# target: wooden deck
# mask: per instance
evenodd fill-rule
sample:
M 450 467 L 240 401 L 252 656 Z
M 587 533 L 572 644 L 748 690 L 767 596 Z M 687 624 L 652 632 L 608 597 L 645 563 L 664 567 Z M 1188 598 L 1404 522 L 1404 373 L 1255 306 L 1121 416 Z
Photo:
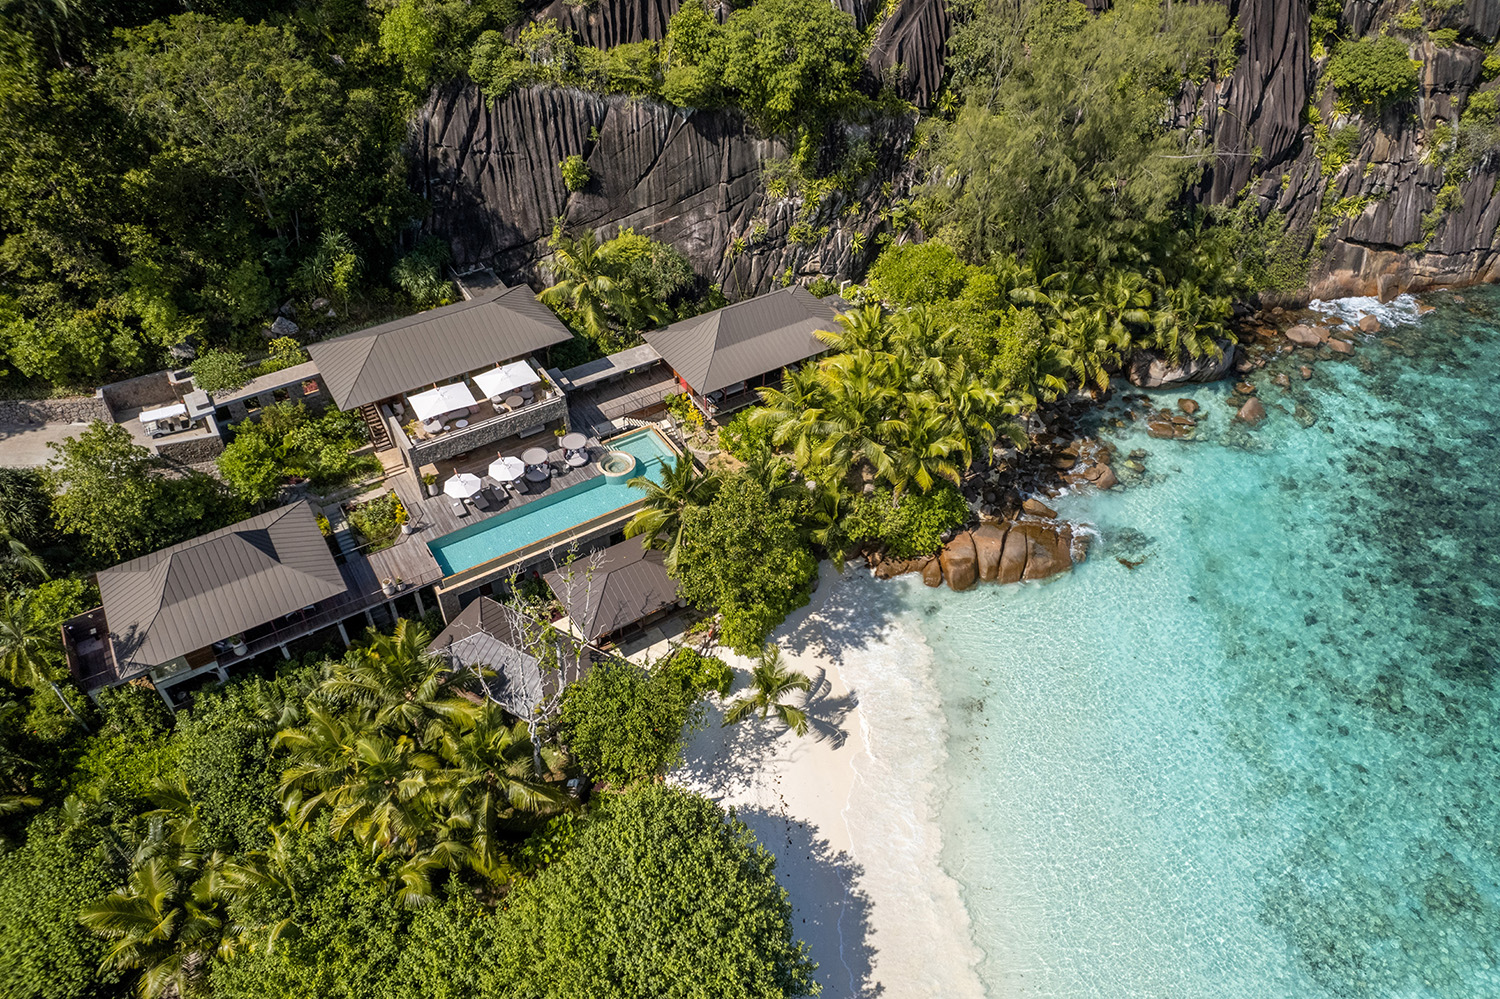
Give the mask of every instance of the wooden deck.
M 590 438 L 591 459 L 589 463 L 561 474 L 555 473 L 544 483 L 515 483 L 519 493 L 510 493 L 502 504 L 494 500 L 505 493 L 489 487 L 484 493 L 490 500 L 490 510 L 484 511 L 467 506 L 467 516 L 457 516 L 453 510 L 453 499 L 441 493 L 436 497 L 427 497 L 412 472 L 404 471 L 388 480 L 408 510 L 417 529 L 405 542 L 420 539 L 425 543 L 503 512 L 509 511 L 600 475 L 597 461 L 603 450 L 597 440 Z M 439 487 L 453 475 L 463 471 L 485 479 L 489 464 L 501 454 L 518 455 L 528 447 L 537 446 L 547 449 L 550 463 L 563 463 L 563 451 L 557 447 L 557 438 L 550 431 L 528 439 L 502 452 L 488 451 L 472 453 L 463 459 L 439 462 Z

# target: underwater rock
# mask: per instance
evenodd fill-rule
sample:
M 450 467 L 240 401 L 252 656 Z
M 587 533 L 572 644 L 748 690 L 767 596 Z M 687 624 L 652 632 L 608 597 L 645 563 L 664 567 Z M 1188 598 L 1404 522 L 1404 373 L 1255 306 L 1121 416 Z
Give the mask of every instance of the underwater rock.
M 972 587 L 978 579 L 978 564 L 975 544 L 969 531 L 960 531 L 943 549 L 939 558 L 943 575 L 952 590 L 961 591 Z
M 1335 339 L 1328 340 L 1328 347 L 1336 353 L 1348 355 L 1354 352 L 1352 344 L 1343 340 Z
M 1257 424 L 1266 417 L 1266 409 L 1258 398 L 1252 397 L 1238 410 L 1237 415 L 1238 419 L 1252 425 Z
M 1243 395 L 1254 395 L 1256 392 L 1256 388 L 1252 383 L 1242 381 L 1235 384 L 1235 391 Z
M 1099 490 L 1108 490 L 1118 484 L 1118 478 L 1112 467 L 1106 463 L 1095 466 L 1098 474 L 1091 481 Z
M 1312 376 L 1313 372 L 1311 367 L 1304 365 L 1299 368 L 1299 372 L 1303 380 L 1310 380 Z
M 1273 380 L 1275 385 L 1285 390 L 1289 390 L 1290 386 L 1290 380 L 1285 372 L 1277 374 Z
M 1189 415 L 1195 414 L 1199 408 L 1197 401 L 1190 398 L 1182 398 L 1178 400 L 1178 405 L 1182 412 Z

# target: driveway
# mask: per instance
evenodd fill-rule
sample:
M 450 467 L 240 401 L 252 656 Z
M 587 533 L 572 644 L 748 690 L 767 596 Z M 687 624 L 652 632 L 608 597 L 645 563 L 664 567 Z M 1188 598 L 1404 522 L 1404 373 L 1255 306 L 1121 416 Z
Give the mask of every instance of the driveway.
M 80 433 L 90 425 L 86 423 L 31 423 L 27 424 L 0 424 L 0 467 L 38 467 L 47 464 L 56 454 L 47 444 L 63 441 Z

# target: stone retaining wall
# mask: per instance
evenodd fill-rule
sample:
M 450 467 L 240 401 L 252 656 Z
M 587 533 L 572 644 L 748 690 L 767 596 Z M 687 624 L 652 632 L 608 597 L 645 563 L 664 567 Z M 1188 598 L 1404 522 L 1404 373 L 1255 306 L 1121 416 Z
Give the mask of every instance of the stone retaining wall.
M 102 417 L 114 422 L 113 414 L 128 409 L 172 404 L 180 401 L 176 391 L 170 383 L 170 372 L 159 371 L 118 382 L 101 386 L 96 394 L 107 407 L 108 415 Z
M 103 400 L 98 396 L 35 400 L 0 400 L 0 424 L 86 423 L 96 420 L 110 420 L 110 414 Z
M 159 441 L 154 443 L 155 451 L 164 458 L 174 462 L 191 465 L 211 461 L 224 451 L 224 441 L 215 435 L 197 437 L 174 441 Z

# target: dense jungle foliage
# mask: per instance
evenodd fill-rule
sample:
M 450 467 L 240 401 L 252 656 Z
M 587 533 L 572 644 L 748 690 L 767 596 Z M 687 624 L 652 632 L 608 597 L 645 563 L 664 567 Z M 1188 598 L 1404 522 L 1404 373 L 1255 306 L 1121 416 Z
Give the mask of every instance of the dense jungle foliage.
M 0 471 L 0 995 L 22 999 L 101 999 L 129 994 L 237 997 L 792 996 L 809 990 L 813 968 L 794 940 L 769 856 L 713 804 L 661 785 L 706 690 L 728 690 L 723 670 L 684 660 L 647 670 L 609 661 L 572 688 L 546 719 L 510 717 L 434 664 L 414 624 L 350 653 L 205 693 L 173 719 L 149 689 L 105 691 L 96 708 L 65 680 L 57 627 L 98 600 L 87 573 L 234 522 L 272 501 L 289 478 L 333 485 L 362 475 L 358 421 L 281 404 L 240 428 L 212 474 L 169 468 L 121 429 L 97 424 L 62 446 L 45 472 Z M 872 143 L 892 119 L 918 114 L 863 68 L 874 32 L 823 0 L 755 0 L 722 10 L 684 0 L 663 39 L 598 50 L 516 0 L 10 0 L 0 13 L 0 379 L 10 395 L 82 388 L 163 367 L 173 347 L 192 342 L 199 382 L 224 389 L 303 360 L 299 343 L 261 335 L 283 302 L 327 336 L 453 299 L 447 243 L 424 232 L 425 202 L 408 186 L 407 122 L 435 84 L 466 77 L 494 98 L 522 86 L 578 87 L 692 108 L 735 108 L 791 152 L 762 177 L 773 198 L 849 200 L 875 166 Z M 1183 82 L 1225 77 L 1237 57 L 1238 33 L 1220 4 L 1122 0 L 1096 15 L 1075 0 L 951 0 L 950 70 L 910 153 L 918 183 L 883 216 L 876 259 L 824 335 L 830 349 L 699 442 L 725 452 L 706 469 L 685 459 L 657 483 L 638 479 L 646 504 L 629 533 L 661 548 L 686 600 L 718 615 L 718 640 L 761 660 L 740 711 L 807 725 L 783 693 L 803 689 L 762 643 L 810 594 L 820 563 L 875 549 L 900 559 L 930 553 L 972 514 L 962 486 L 1000 450 L 1024 446 L 1027 415 L 1068 392 L 1105 390 L 1136 350 L 1183 362 L 1227 350 L 1234 301 L 1303 282 L 1308 260 L 1275 212 L 1190 206 L 1188 192 L 1213 153 L 1199 123 L 1177 103 Z M 578 335 L 553 361 L 568 364 L 636 343 L 640 332 L 723 303 L 681 251 L 651 238 L 642 231 L 554 233 L 542 297 Z M 1335 2 L 1317 0 L 1311 38 L 1346 117 L 1395 113 L 1411 98 L 1418 69 L 1385 25 L 1351 38 Z M 1488 91 L 1439 133 L 1446 179 L 1496 149 L 1497 105 Z M 582 773 L 611 785 L 584 808 L 563 792 L 564 778 Z M 1308 121 L 1333 162 L 1355 125 Z M 568 190 L 588 189 L 587 163 L 557 164 Z M 681 398 L 672 404 L 691 433 L 704 419 Z

